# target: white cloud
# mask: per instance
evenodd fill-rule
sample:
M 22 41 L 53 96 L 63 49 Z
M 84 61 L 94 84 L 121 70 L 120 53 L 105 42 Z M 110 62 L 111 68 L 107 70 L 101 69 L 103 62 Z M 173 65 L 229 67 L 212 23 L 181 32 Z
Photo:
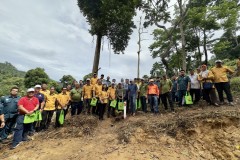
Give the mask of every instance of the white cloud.
M 61 0 L 40 0 L 42 1 L 32 0 L 17 1 L 11 0 L 2 0 L 0 7 L 0 46 L 1 62 L 6 61 L 10 62 L 21 70 L 26 71 L 33 68 L 40 67 L 44 68 L 48 74 L 52 79 L 58 80 L 65 74 L 70 74 L 79 80 L 85 75 L 91 72 L 95 48 L 95 41 L 93 44 L 93 38 L 88 31 L 89 27 L 81 13 L 77 5 L 77 1 Z M 104 47 L 101 54 L 100 63 L 99 67 L 102 68 L 99 73 L 103 73 L 107 76 L 108 75 L 112 78 L 117 78 L 119 81 L 121 77 L 128 78 L 136 77 L 137 73 L 137 52 L 138 48 L 137 43 L 138 38 L 137 29 L 135 29 L 124 55 L 115 55 L 112 50 L 110 55 L 107 41 L 105 37 Z M 141 65 L 141 76 L 149 73 L 153 63 L 158 60 L 153 60 L 148 49 L 149 45 L 153 42 L 151 34 L 153 27 L 148 29 L 148 34 L 144 34 L 143 37 L 148 40 L 142 42 Z M 134 18 L 136 25 L 138 25 L 139 16 L 142 14 L 138 11 L 138 16 Z

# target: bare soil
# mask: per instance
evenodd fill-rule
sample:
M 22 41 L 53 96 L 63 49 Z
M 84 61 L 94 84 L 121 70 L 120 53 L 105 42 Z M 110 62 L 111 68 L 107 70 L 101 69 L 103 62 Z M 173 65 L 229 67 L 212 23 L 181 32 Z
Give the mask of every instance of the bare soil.
M 164 113 L 159 115 L 147 114 L 140 112 L 134 117 L 129 117 L 125 120 L 116 120 L 112 118 L 107 118 L 103 121 L 99 121 L 97 117 L 84 115 L 77 116 L 73 118 L 68 117 L 63 127 L 59 129 L 52 128 L 48 131 L 42 132 L 33 136 L 31 141 L 22 143 L 14 150 L 10 150 L 8 145 L 1 145 L 0 156 L 0 160 L 86 160 L 156 160 L 161 159 L 168 160 L 189 160 L 187 159 L 199 160 L 204 159 L 231 160 L 240 159 L 240 152 L 239 148 L 240 142 L 240 111 L 239 106 L 232 107 L 228 106 L 218 107 L 219 108 L 209 107 L 178 108 L 176 113 Z

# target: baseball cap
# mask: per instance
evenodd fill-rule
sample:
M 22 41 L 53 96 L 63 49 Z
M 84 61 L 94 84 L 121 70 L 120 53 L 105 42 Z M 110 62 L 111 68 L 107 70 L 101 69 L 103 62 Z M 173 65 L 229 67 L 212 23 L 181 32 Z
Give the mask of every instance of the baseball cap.
M 87 81 L 90 81 L 90 78 L 87 78 Z
M 222 60 L 216 60 L 215 63 L 222 63 Z
M 154 82 L 154 80 L 152 79 L 150 79 L 149 82 Z
M 34 89 L 35 88 L 41 88 L 41 85 L 35 85 Z
M 34 88 L 30 88 L 26 90 L 28 91 L 26 92 L 34 92 Z

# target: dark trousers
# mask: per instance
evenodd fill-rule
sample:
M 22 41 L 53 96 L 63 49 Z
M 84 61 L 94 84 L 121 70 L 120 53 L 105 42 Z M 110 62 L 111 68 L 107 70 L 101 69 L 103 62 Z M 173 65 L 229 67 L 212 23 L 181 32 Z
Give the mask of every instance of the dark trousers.
M 90 114 L 91 107 L 90 102 L 91 104 L 91 99 L 85 99 L 85 107 L 87 108 L 85 108 L 88 114 Z
M 64 119 L 65 119 L 69 109 L 71 105 L 67 105 L 67 107 L 64 112 Z
M 61 109 L 57 109 L 56 112 L 56 116 L 55 127 L 57 128 L 62 126 L 59 122 L 60 112 L 61 114 Z M 66 111 L 67 110 L 63 110 L 65 114 Z
M 49 111 L 45 110 L 42 112 L 42 113 L 41 129 L 48 129 L 51 122 L 52 117 L 54 113 L 54 110 Z
M 14 125 L 16 124 L 16 120 L 18 115 L 16 115 L 12 118 L 6 118 L 5 121 L 5 126 L 2 128 L 0 128 L 0 139 L 2 139 L 2 140 L 7 138 L 9 134 L 11 134 L 13 130 Z
M 99 103 L 99 119 L 102 120 L 103 120 L 103 118 L 106 106 L 107 106 L 107 103 Z
M 215 89 L 213 88 L 211 89 L 203 89 L 202 91 L 204 99 L 208 104 L 213 104 L 217 103 L 217 99 Z
M 172 98 L 172 102 L 178 102 L 177 92 L 171 92 Z
M 130 103 L 128 94 L 126 92 L 125 98 L 124 98 L 126 101 L 126 110 L 129 115 L 130 111 Z
M 186 94 L 187 91 L 185 90 L 178 90 L 178 96 L 179 106 L 182 106 L 183 105 L 182 102 L 183 99 Z
M 91 106 L 92 108 L 92 114 L 97 115 L 98 115 L 98 109 L 99 103 L 98 105 L 99 101 L 99 98 L 95 97 L 97 98 L 97 102 L 96 106 Z
M 226 95 L 229 102 L 233 102 L 233 100 L 230 87 L 230 83 L 228 82 L 222 82 L 220 83 L 215 83 L 215 86 L 217 90 L 220 102 L 224 102 L 223 91 L 224 91 Z
M 110 105 L 112 100 L 109 100 L 108 107 L 108 114 L 107 112 L 109 118 L 111 114 L 114 118 L 116 116 L 115 113 L 115 108 L 111 107 Z
M 200 102 L 199 101 L 201 97 L 201 90 L 199 89 L 190 89 L 190 94 L 194 103 Z
M 24 115 L 18 115 L 16 122 L 16 126 L 14 130 L 15 130 L 13 138 L 13 145 L 16 145 L 22 141 L 26 141 L 27 139 L 28 132 L 32 129 L 31 128 L 32 123 L 26 124 L 22 123 L 24 122 Z
M 143 112 L 147 112 L 147 107 L 146 100 L 146 96 L 140 96 L 141 106 L 142 104 L 142 110 Z
M 168 108 L 168 102 L 172 111 L 174 110 L 174 105 L 173 105 L 171 92 L 166 92 L 168 93 L 161 94 L 161 98 L 163 105 L 164 103 L 165 110 L 169 109 Z
M 71 105 L 71 116 L 74 116 L 76 113 L 77 110 L 77 115 L 78 115 L 82 112 L 83 106 L 83 102 L 81 101 L 79 102 L 72 102 Z

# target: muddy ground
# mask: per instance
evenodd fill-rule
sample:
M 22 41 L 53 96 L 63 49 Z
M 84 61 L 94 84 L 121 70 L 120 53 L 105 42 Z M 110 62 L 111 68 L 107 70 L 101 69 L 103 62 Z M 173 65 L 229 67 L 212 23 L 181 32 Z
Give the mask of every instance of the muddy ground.
M 103 121 L 99 121 L 97 117 L 82 115 L 72 118 L 68 117 L 63 128 L 57 129 L 52 128 L 48 131 L 42 132 L 33 136 L 31 141 L 22 143 L 19 147 L 14 150 L 9 150 L 9 145 L 1 145 L 0 156 L 0 160 L 126 160 L 178 160 L 186 160 L 191 159 L 195 160 L 207 159 L 228 160 L 240 159 L 240 152 L 239 148 L 240 142 L 240 105 L 234 107 L 226 106 L 214 108 L 215 107 L 206 107 L 178 108 L 175 113 L 165 113 L 158 115 L 154 115 L 150 113 L 145 114 L 139 111 L 135 117 L 129 117 L 125 120 L 116 120 L 112 118 L 107 118 Z

